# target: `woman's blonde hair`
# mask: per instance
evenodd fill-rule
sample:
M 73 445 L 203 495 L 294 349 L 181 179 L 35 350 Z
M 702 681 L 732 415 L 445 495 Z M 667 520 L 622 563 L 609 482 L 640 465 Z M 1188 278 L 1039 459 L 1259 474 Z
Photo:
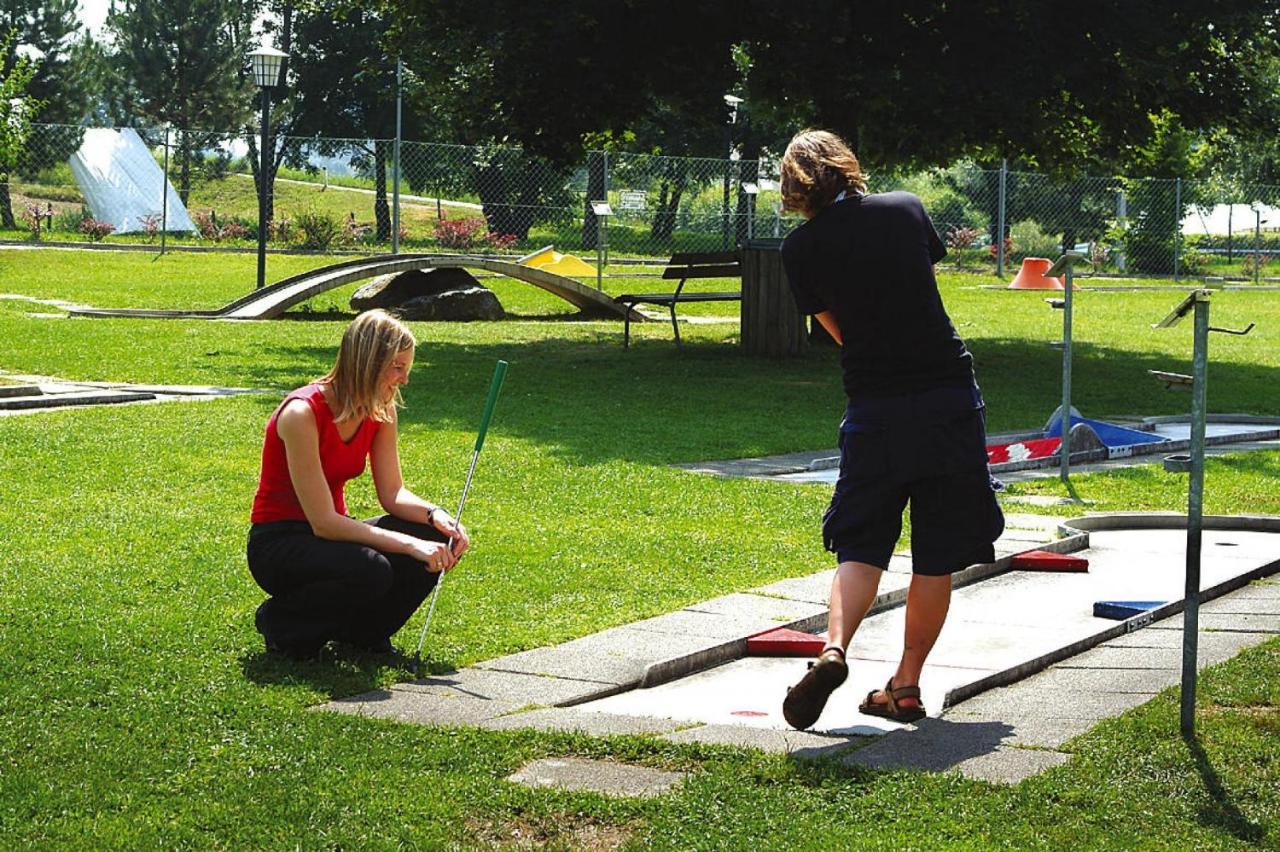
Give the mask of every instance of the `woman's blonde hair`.
M 866 177 L 849 145 L 839 135 L 823 130 L 806 129 L 795 135 L 788 145 L 781 163 L 781 193 L 784 210 L 802 213 L 808 219 L 826 208 L 841 191 L 866 192 Z
M 380 379 L 384 371 L 398 354 L 415 349 L 416 342 L 411 332 L 402 322 L 380 308 L 362 313 L 350 323 L 343 335 L 335 365 L 319 382 L 330 387 L 335 404 L 333 414 L 336 421 L 364 420 L 368 416 L 379 422 L 388 422 L 392 419 L 394 408 L 403 404 L 398 387 L 388 399 L 381 396 Z

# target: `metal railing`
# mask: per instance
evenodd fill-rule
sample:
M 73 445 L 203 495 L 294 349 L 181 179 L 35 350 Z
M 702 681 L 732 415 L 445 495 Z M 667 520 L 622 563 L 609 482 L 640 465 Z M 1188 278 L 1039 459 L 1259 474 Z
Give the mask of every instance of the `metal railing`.
M 558 250 L 590 257 L 607 244 L 610 259 L 664 258 L 676 251 L 723 250 L 754 236 L 784 236 L 802 220 L 780 212 L 777 161 L 695 158 L 592 151 L 579 163 L 562 167 L 508 146 L 464 146 L 400 140 L 283 137 L 272 141 L 280 167 L 268 190 L 270 246 L 322 250 L 524 252 L 553 243 Z M 961 164 L 907 175 L 871 176 L 871 190 L 907 189 L 922 197 L 955 267 L 1013 275 L 1024 257 L 1056 257 L 1068 249 L 1085 253 L 1090 262 L 1082 274 L 1222 277 L 1261 280 L 1280 250 L 1280 186 L 1212 184 L 1206 181 L 1084 177 L 1062 182 L 1040 174 Z M 110 233 L 110 241 L 252 246 L 258 229 L 256 134 L 134 127 L 192 218 L 194 232 L 173 233 L 161 192 L 125 233 Z M 102 237 L 68 161 L 84 142 L 86 128 L 38 123 L 17 163 L 0 164 L 0 240 Z M 608 200 L 613 215 L 597 218 L 591 203 Z

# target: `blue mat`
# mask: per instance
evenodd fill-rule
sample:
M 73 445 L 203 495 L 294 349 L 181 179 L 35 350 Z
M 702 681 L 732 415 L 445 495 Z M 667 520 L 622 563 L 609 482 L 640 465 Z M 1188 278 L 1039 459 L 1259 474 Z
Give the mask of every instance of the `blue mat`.
M 1087 418 L 1073 416 L 1071 422 L 1073 426 L 1077 423 L 1083 423 L 1089 426 L 1107 447 L 1120 447 L 1162 442 L 1171 440 L 1155 433 L 1131 429 Z M 1046 428 L 1044 437 L 1058 437 L 1061 433 L 1061 417 L 1055 413 Z
M 1168 601 L 1100 601 L 1093 604 L 1093 616 L 1115 620 L 1125 620 L 1164 605 Z

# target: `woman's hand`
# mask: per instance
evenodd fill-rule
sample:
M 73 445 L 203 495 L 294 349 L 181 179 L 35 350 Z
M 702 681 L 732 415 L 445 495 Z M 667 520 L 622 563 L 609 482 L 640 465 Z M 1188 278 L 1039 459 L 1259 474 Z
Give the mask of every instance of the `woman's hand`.
M 450 549 L 446 543 L 428 541 L 410 537 L 406 554 L 425 565 L 427 571 L 431 573 L 438 573 L 447 571 L 453 568 L 457 562 L 457 557 Z
M 452 552 L 455 558 L 461 557 L 469 548 L 470 540 L 465 528 L 461 525 L 446 511 L 442 508 L 437 507 L 432 515 L 433 524 L 436 530 L 450 537 L 452 545 Z

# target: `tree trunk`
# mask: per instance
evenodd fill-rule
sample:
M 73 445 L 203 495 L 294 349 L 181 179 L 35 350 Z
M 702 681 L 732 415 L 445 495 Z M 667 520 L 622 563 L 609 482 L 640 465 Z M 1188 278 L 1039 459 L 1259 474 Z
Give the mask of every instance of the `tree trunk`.
M 583 249 L 593 249 L 597 247 L 597 242 L 599 225 L 598 220 L 592 209 L 592 202 L 607 199 L 607 164 L 605 152 L 591 151 L 588 155 L 588 171 L 586 196 L 584 200 Z
M 389 241 L 391 232 L 391 223 L 390 208 L 387 197 L 387 189 L 386 170 L 388 158 L 387 141 L 379 139 L 374 142 L 375 201 L 374 208 L 376 227 L 376 238 L 378 242 Z
M 12 204 L 10 192 L 9 176 L 5 175 L 2 181 L 0 179 L 0 226 L 9 229 L 13 229 L 17 228 L 12 209 Z

